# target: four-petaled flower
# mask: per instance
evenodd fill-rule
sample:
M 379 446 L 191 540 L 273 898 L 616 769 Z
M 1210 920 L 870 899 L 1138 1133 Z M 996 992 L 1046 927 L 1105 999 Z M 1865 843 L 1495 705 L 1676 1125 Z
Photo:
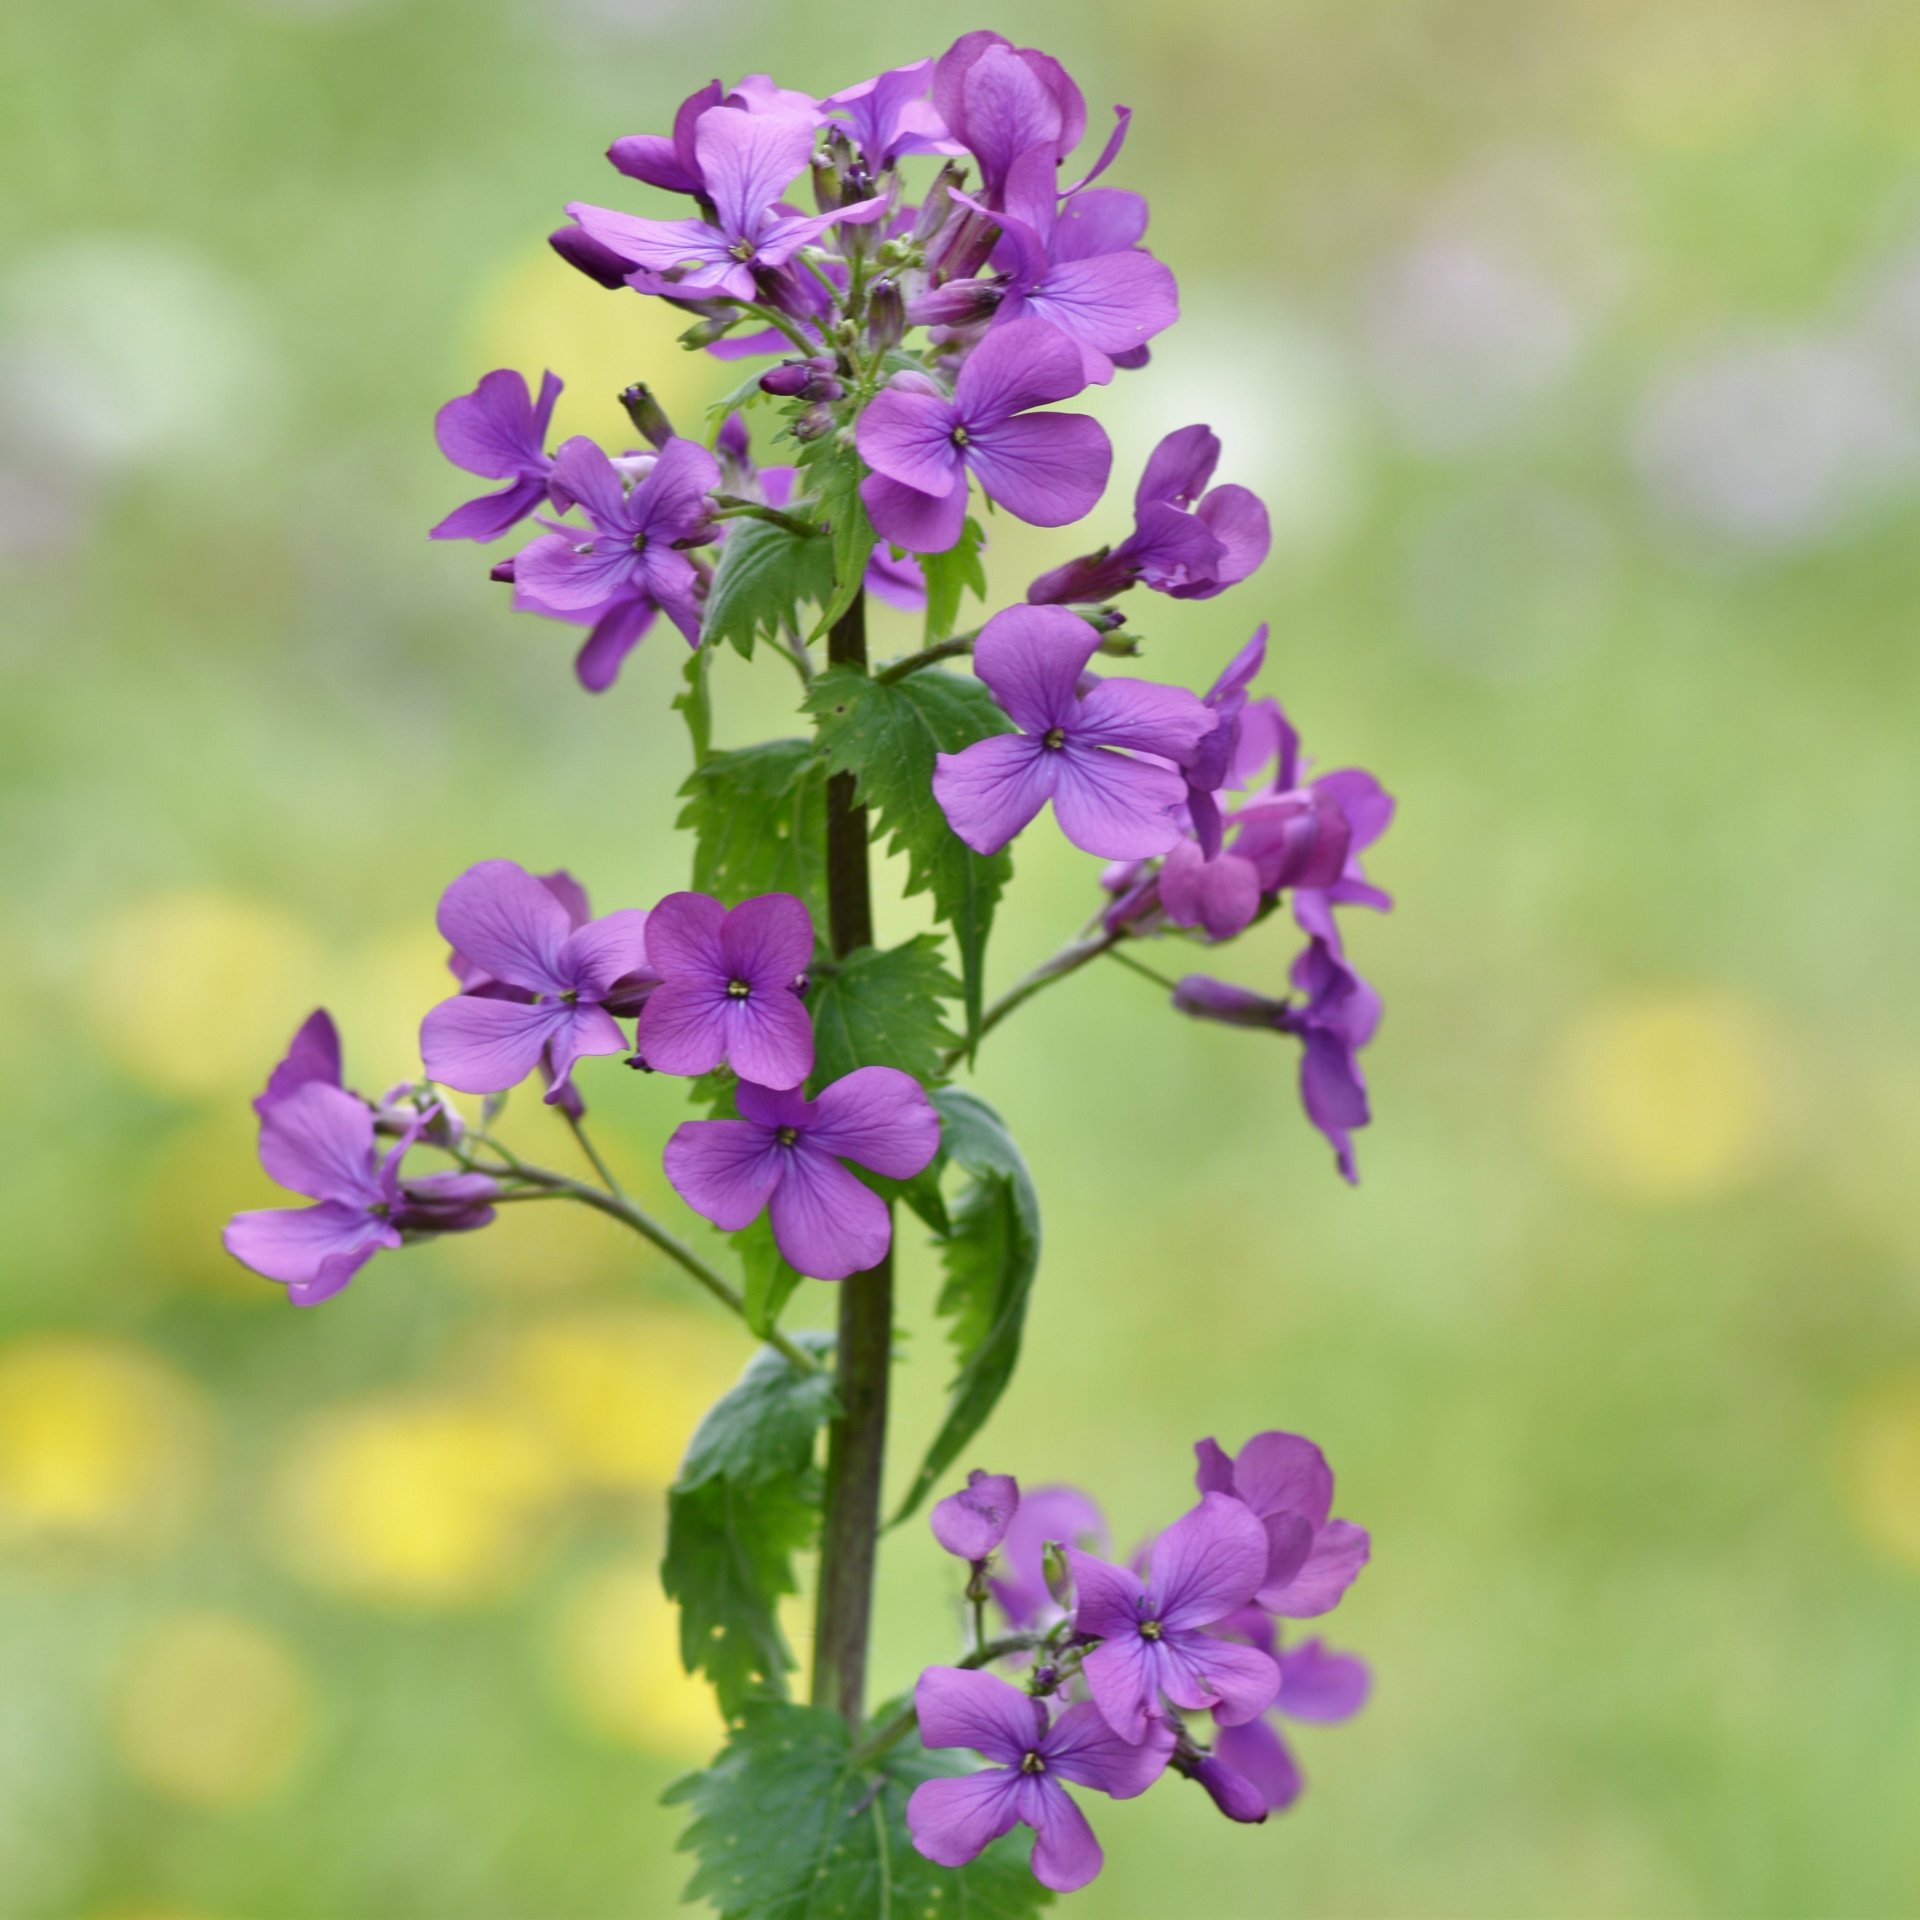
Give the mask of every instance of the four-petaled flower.
M 883 537 L 917 553 L 940 553 L 954 547 L 964 525 L 970 472 L 990 498 L 1029 524 L 1052 527 L 1078 520 L 1100 499 L 1111 468 L 1112 450 L 1104 429 L 1088 415 L 1027 412 L 1032 408 L 1074 397 L 1088 385 L 1078 346 L 1044 320 L 1031 318 L 989 333 L 962 364 L 951 397 L 928 375 L 903 374 L 876 396 L 860 416 L 856 434 L 858 452 L 872 470 L 860 488 L 874 527 Z
M 1015 606 L 988 621 L 975 647 L 975 671 L 1021 731 L 980 740 L 956 754 L 938 755 L 933 791 L 955 833 L 979 854 L 993 854 L 1013 838 L 1051 799 L 1062 831 L 1080 849 L 1111 860 L 1165 853 L 1182 835 L 1179 813 L 1187 787 L 1172 763 L 1188 756 L 1217 723 L 1217 716 L 1189 691 L 1126 678 L 1099 680 L 1082 694 L 1081 677 L 1100 640 L 1093 626 L 1062 608 Z
M 1072 1704 L 1053 1719 L 1046 1705 L 992 1674 L 953 1667 L 928 1667 L 914 1689 L 921 1741 L 930 1749 L 969 1748 L 996 1764 L 972 1774 L 923 1782 L 909 1798 L 906 1818 L 915 1849 L 940 1866 L 961 1867 L 1018 1824 L 1036 1832 L 1030 1867 L 1043 1886 L 1070 1893 L 1095 1879 L 1104 1861 L 1099 1842 L 1063 1782 L 1083 1786 L 1121 1800 L 1144 1793 L 1165 1770 L 1175 1737 L 1163 1721 L 1132 1742 L 1118 1736 L 1091 1703 Z
M 527 384 L 519 373 L 501 368 L 483 375 L 473 392 L 446 402 L 435 416 L 435 435 L 442 452 L 451 463 L 479 476 L 508 480 L 505 489 L 464 502 L 431 530 L 432 539 L 493 540 L 534 511 L 546 500 L 552 460 L 545 450 L 545 438 L 563 382 L 551 372 L 544 372 L 538 401 L 531 399 Z
M 648 923 L 649 957 L 662 982 L 642 1009 L 635 1046 L 647 1067 L 671 1074 L 696 1077 L 725 1063 L 743 1079 L 773 1089 L 797 1088 L 813 1069 L 813 1030 L 802 1000 L 815 941 L 811 916 L 796 895 L 780 893 L 751 897 L 730 910 L 703 893 L 680 892 L 668 895 L 653 910 Z
M 1207 1492 L 1199 1504 L 1155 1539 L 1146 1579 L 1073 1548 L 1065 1555 L 1074 1580 L 1076 1630 L 1101 1642 L 1085 1659 L 1083 1671 L 1094 1701 L 1114 1731 L 1129 1742 L 1146 1739 L 1150 1723 L 1163 1717 L 1162 1695 L 1184 1710 L 1212 1708 L 1223 1725 L 1255 1718 L 1275 1700 L 1282 1679 L 1273 1659 L 1251 1647 L 1219 1639 L 1207 1631 L 1251 1603 L 1266 1573 L 1269 1557 L 1267 1533 L 1246 1504 L 1224 1493 Z
M 421 1028 L 422 1056 L 429 1078 L 470 1094 L 503 1091 L 519 1083 L 543 1058 L 552 1076 L 546 1102 L 558 1102 L 578 1057 L 625 1053 L 628 1044 L 608 1005 L 628 1004 L 650 980 L 645 911 L 621 910 L 575 928 L 567 909 L 547 886 L 510 860 L 490 860 L 470 868 L 444 891 L 437 914 L 438 929 L 460 956 L 505 987 L 521 990 L 524 1000 L 463 993 L 431 1009 Z
M 775 1242 L 786 1262 L 804 1276 L 835 1281 L 875 1266 L 891 1244 L 891 1215 L 886 1203 L 841 1163 L 849 1160 L 889 1178 L 908 1179 L 928 1166 L 940 1146 L 940 1118 L 917 1081 L 897 1069 L 871 1065 L 844 1075 L 810 1101 L 796 1088 L 778 1091 L 743 1080 L 736 1090 L 737 1120 L 691 1121 L 678 1127 L 666 1146 L 664 1164 L 669 1181 L 689 1206 L 725 1231 L 738 1231 L 768 1210 Z

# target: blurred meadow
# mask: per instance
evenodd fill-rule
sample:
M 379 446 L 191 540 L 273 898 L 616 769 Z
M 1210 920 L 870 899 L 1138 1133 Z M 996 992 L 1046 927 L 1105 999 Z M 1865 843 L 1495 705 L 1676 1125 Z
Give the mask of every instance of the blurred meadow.
M 572 630 L 511 613 L 478 551 L 424 535 L 471 487 L 433 449 L 432 410 L 496 364 L 565 377 L 558 431 L 631 438 L 611 396 L 643 376 L 688 420 L 735 376 L 676 347 L 670 314 L 577 277 L 543 246 L 568 198 L 645 203 L 600 157 L 709 77 L 758 70 L 821 93 L 995 23 L 1136 113 L 1116 183 L 1145 190 L 1188 317 L 1094 403 L 1119 452 L 1091 537 L 991 524 L 993 602 L 1126 524 L 1132 477 L 1160 433 L 1202 419 L 1274 512 L 1273 558 L 1224 599 L 1136 607 L 1151 676 L 1204 684 L 1260 618 L 1275 631 L 1268 675 L 1320 764 L 1375 768 L 1401 801 L 1372 869 L 1399 904 L 1352 935 L 1387 1004 L 1354 1192 L 1298 1112 L 1289 1047 L 1181 1020 L 1136 976 L 1095 967 L 997 1032 L 977 1070 L 1033 1162 L 1049 1236 L 1023 1373 L 975 1452 L 981 1465 L 1092 1487 L 1127 1541 L 1182 1510 L 1195 1437 L 1289 1426 L 1321 1440 L 1376 1554 L 1328 1635 L 1376 1665 L 1369 1711 L 1298 1739 L 1311 1791 L 1263 1829 L 1230 1829 L 1184 1784 L 1104 1812 L 1107 1874 L 1067 1906 L 1081 1920 L 1255 1920 L 1255 1916 L 1898 1916 L 1920 1913 L 1920 1019 L 1913 989 L 1920 862 L 1920 11 L 1872 0 L 1049 1 L 989 22 L 916 4 L 859 15 L 708 0 L 28 0 L 1 18 L 0 853 L 0 1915 L 6 1920 L 647 1920 L 672 1913 L 686 1870 L 659 1790 L 718 1743 L 655 1581 L 664 1488 L 698 1413 L 744 1362 L 745 1337 L 609 1222 L 541 1207 L 379 1265 L 323 1312 L 299 1313 L 218 1249 L 226 1214 L 270 1202 L 246 1102 L 308 1009 L 331 1006 L 363 1089 L 411 1075 L 418 1015 L 447 989 L 432 905 L 448 877 L 483 856 L 573 869 L 608 909 L 685 883 L 678 640 L 657 631 L 599 699 L 571 681 Z M 1044 825 L 1024 837 L 992 964 L 1004 986 L 1086 917 L 1098 869 Z M 918 1524 L 885 1544 L 878 1693 L 953 1644 L 953 1579 Z M 657 1171 L 678 1090 L 605 1068 L 584 1078 L 601 1141 L 642 1195 L 697 1234 Z M 932 1430 L 946 1377 L 930 1254 L 904 1233 L 900 1455 Z M 716 673 L 723 743 L 789 729 L 792 682 L 765 661 Z M 1290 946 L 1276 923 L 1216 970 L 1277 986 Z M 555 1121 L 521 1096 L 508 1137 L 563 1160 Z

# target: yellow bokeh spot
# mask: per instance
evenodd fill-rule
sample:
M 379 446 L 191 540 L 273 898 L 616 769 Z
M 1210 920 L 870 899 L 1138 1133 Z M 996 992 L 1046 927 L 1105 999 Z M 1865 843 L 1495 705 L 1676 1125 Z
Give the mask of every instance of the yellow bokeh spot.
M 683 1672 L 678 1658 L 678 1614 L 661 1590 L 657 1567 L 643 1562 L 606 1569 L 582 1585 L 561 1617 L 557 1668 L 564 1699 L 583 1722 L 607 1737 L 673 1760 L 705 1760 L 718 1748 L 724 1730 L 708 1686 Z
M 626 1228 L 592 1209 L 563 1202 L 543 1202 L 500 1207 L 495 1221 L 485 1232 L 470 1236 L 461 1247 L 462 1278 L 517 1300 L 532 1291 L 556 1292 L 618 1277 L 627 1278 L 659 1257 Z M 539 1099 L 537 1084 L 522 1095 L 532 1103 Z M 528 1158 L 555 1159 L 527 1148 Z
M 1611 1196 L 1645 1204 L 1669 1204 L 1716 1196 L 1736 1189 L 1759 1173 L 1773 1149 L 1781 1106 L 1782 1046 L 1764 1013 L 1733 993 L 1702 989 L 1642 993 L 1610 999 L 1587 1010 L 1569 1032 L 1545 1090 L 1555 1143 L 1577 1175 Z
M 172 1537 L 190 1509 L 205 1475 L 209 1420 L 203 1397 L 187 1378 L 137 1347 L 91 1338 L 43 1335 L 0 1347 L 0 1545 L 149 1544 Z
M 543 369 L 559 375 L 566 384 L 554 415 L 550 446 L 582 433 L 610 447 L 635 445 L 638 439 L 616 397 L 626 386 L 642 380 L 651 385 L 678 431 L 697 438 L 703 433 L 705 408 L 739 383 L 740 374 L 704 352 L 688 352 L 677 338 L 696 318 L 660 300 L 601 288 L 543 247 L 511 267 L 487 300 L 477 325 L 472 376 L 500 366 L 519 370 L 536 390 Z
M 324 969 L 314 943 L 301 923 L 272 905 L 206 888 L 148 894 L 121 909 L 95 928 L 85 968 L 87 1017 L 102 1049 L 119 1068 L 144 1085 L 169 1094 L 202 1095 L 256 1088 L 309 1008 Z
M 399 1606 L 437 1607 L 476 1602 L 505 1591 L 526 1571 L 539 1528 L 565 1483 L 549 1448 L 525 1423 L 491 1404 L 449 1397 L 364 1404 L 327 1413 L 296 1437 L 277 1477 L 276 1514 L 281 1548 L 294 1570 L 315 1584 L 362 1599 Z
M 310 1726 L 310 1689 L 300 1666 L 281 1643 L 245 1619 L 216 1613 L 192 1613 L 165 1620 L 136 1643 L 120 1679 L 111 1717 L 115 1747 L 124 1764 L 151 1792 L 195 1808 L 220 1809 L 251 1803 L 273 1793 L 291 1774 L 305 1746 Z
M 236 1098 L 210 1108 L 162 1138 L 139 1176 L 137 1194 L 139 1262 L 127 1274 L 129 1285 L 178 1286 L 240 1304 L 286 1311 L 286 1290 L 252 1272 L 225 1252 L 219 1236 L 229 1216 L 243 1210 L 303 1205 L 305 1200 L 278 1187 L 257 1164 L 257 1120 L 245 1100 Z
M 1885 1385 L 1856 1409 L 1843 1434 L 1841 1465 L 1849 1505 L 1863 1533 L 1881 1553 L 1920 1573 L 1920 1371 Z

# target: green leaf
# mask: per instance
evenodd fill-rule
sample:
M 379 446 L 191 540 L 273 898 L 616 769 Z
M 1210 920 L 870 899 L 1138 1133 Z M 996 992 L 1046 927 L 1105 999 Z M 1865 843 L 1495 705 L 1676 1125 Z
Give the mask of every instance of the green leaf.
M 685 687 L 673 700 L 672 705 L 685 715 L 692 743 L 695 767 L 705 760 L 711 748 L 712 710 L 709 686 L 710 650 L 702 644 L 691 652 L 683 672 Z
M 1010 724 L 979 681 L 930 668 L 890 683 L 871 679 L 850 668 L 832 668 L 818 677 L 805 705 L 815 717 L 829 772 L 853 772 L 877 837 L 908 859 L 907 895 L 931 889 L 935 916 L 951 926 L 960 959 L 968 1045 L 977 1039 L 982 1014 L 984 954 L 994 908 L 1013 870 L 1009 855 L 977 856 L 953 833 L 932 792 L 936 756 L 1008 730 Z
M 953 635 L 964 590 L 970 589 L 977 599 L 984 601 L 988 593 L 985 569 L 980 556 L 985 537 L 977 520 L 967 518 L 959 541 L 945 553 L 918 556 L 927 589 L 923 643 L 931 647 Z
M 1042 1245 L 1037 1195 L 1024 1160 L 997 1113 L 974 1094 L 959 1088 L 942 1088 L 932 1096 L 942 1118 L 944 1155 L 971 1175 L 951 1211 L 952 1232 L 941 1242 L 946 1278 L 937 1304 L 962 1362 L 950 1391 L 947 1413 L 892 1524 L 907 1519 L 987 1420 L 1014 1371 Z
M 825 537 L 799 535 L 777 523 L 745 517 L 730 521 L 702 615 L 702 640 L 708 646 L 724 639 L 750 659 L 756 638 L 778 639 L 787 628 L 802 628 L 801 605 L 823 603 L 833 596 L 833 547 Z
M 732 906 L 750 895 L 787 891 L 803 899 L 818 924 L 825 921 L 825 769 L 811 740 L 788 739 L 706 756 L 679 791 L 688 800 L 675 825 L 696 835 L 692 885 Z
M 731 1236 L 742 1263 L 745 1316 L 751 1330 L 764 1338 L 773 1331 L 785 1306 L 803 1277 L 785 1261 L 774 1241 L 769 1217 L 765 1212 L 750 1225 Z
M 1025 1834 L 1008 1834 L 962 1869 L 939 1868 L 914 1850 L 904 1822 L 906 1800 L 921 1781 L 971 1769 L 966 1761 L 928 1753 L 910 1738 L 869 1768 L 852 1763 L 850 1731 L 837 1715 L 820 1708 L 760 1701 L 749 1707 L 712 1766 L 671 1785 L 663 1799 L 690 1808 L 691 1821 L 679 1844 L 699 1861 L 683 1897 L 710 1901 L 722 1920 L 1029 1920 L 1052 1900 L 1028 1870 Z
M 848 610 L 861 590 L 876 537 L 858 489 L 866 471 L 855 448 L 837 433 L 807 444 L 799 458 L 830 534 L 833 583 L 830 597 L 823 596 L 823 613 L 808 639 L 819 638 Z
M 863 1065 L 896 1067 L 926 1084 L 940 1079 L 944 1053 L 956 1043 L 939 1003 L 958 994 L 959 986 L 947 968 L 938 936 L 923 933 L 892 949 L 860 948 L 838 963 L 817 968 L 808 1001 L 814 1028 L 816 1056 L 813 1084 L 820 1087 Z
M 801 1373 L 770 1348 L 755 1356 L 739 1384 L 711 1409 L 696 1432 L 668 1500 L 668 1533 L 661 1577 L 668 1595 L 680 1604 L 681 1657 L 689 1672 L 704 1669 L 714 1686 L 722 1711 L 731 1716 L 761 1693 L 785 1694 L 785 1677 L 796 1664 L 776 1618 L 779 1599 L 798 1590 L 793 1557 L 813 1545 L 819 1526 L 821 1485 L 813 1460 L 815 1433 L 837 1410 L 830 1375 Z

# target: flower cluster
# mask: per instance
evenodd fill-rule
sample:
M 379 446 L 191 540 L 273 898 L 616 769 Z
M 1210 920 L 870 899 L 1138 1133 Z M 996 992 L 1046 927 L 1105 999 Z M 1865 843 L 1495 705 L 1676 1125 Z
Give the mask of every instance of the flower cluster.
M 1078 1489 L 1050 1486 L 1023 1497 L 1011 1476 L 977 1473 L 933 1509 L 930 1525 L 943 1548 L 970 1564 L 969 1597 L 995 1602 L 1013 1632 L 1003 1641 L 981 1642 L 965 1667 L 933 1666 L 921 1675 L 913 1696 L 921 1740 L 930 1748 L 970 1748 L 995 1764 L 980 1772 L 928 1782 L 913 1793 L 907 1816 L 915 1847 L 937 1863 L 958 1865 L 1019 1824 L 1035 1830 L 1031 1869 L 1048 1888 L 1071 1892 L 1100 1872 L 1102 1851 L 1063 1781 L 1125 1800 L 1143 1792 L 1170 1769 L 1197 1781 L 1230 1819 L 1254 1824 L 1297 1800 L 1305 1781 L 1276 1720 L 1346 1720 L 1366 1702 L 1371 1676 L 1362 1660 L 1330 1651 L 1318 1637 L 1283 1647 L 1279 1622 L 1316 1618 L 1336 1606 L 1369 1557 L 1367 1532 L 1332 1515 L 1333 1476 L 1320 1449 L 1300 1435 L 1261 1432 L 1231 1458 L 1210 1438 L 1197 1444 L 1199 1503 L 1120 1565 L 1090 1549 L 1107 1540 L 1100 1509 Z M 996 1655 L 1024 1663 L 1023 1685 L 981 1670 Z M 1213 1739 L 1205 1746 L 1187 1716 L 1208 1715 Z

